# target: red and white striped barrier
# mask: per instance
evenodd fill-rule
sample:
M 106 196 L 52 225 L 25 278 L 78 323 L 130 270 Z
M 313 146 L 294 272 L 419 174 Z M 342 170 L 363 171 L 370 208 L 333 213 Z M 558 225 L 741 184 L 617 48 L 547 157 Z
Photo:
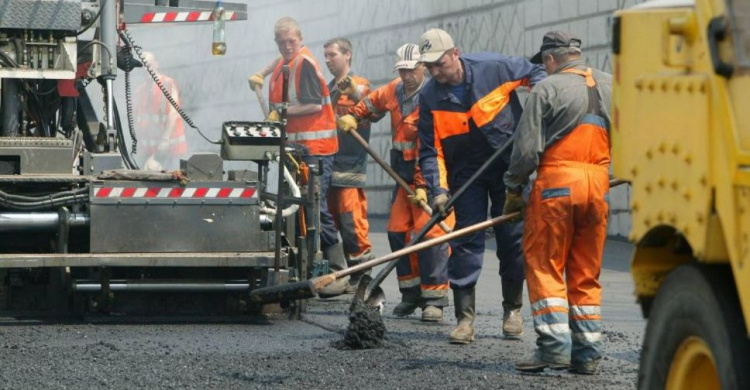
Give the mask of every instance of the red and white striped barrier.
M 213 11 L 191 11 L 187 12 L 151 12 L 143 14 L 140 23 L 155 23 L 178 22 L 201 22 L 214 20 L 213 15 Z M 233 11 L 225 11 L 226 16 L 226 20 L 235 20 L 237 14 Z
M 196 187 L 198 188 L 184 187 L 100 187 L 94 189 L 94 198 L 101 198 L 180 198 L 184 199 L 188 198 L 193 199 L 239 199 L 256 198 L 256 188 L 207 187 Z

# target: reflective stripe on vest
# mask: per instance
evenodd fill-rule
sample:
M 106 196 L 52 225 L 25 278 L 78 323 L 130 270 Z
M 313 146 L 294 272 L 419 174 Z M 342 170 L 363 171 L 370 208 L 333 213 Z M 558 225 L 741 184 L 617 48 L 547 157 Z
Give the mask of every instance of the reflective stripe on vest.
M 302 132 L 288 133 L 288 140 L 293 141 L 302 141 L 319 140 L 333 137 L 337 137 L 337 130 L 316 130 L 318 131 Z
M 402 151 L 408 151 L 416 148 L 417 143 L 415 142 L 417 141 L 405 141 L 401 142 L 397 141 L 393 141 L 392 146 L 394 150 Z

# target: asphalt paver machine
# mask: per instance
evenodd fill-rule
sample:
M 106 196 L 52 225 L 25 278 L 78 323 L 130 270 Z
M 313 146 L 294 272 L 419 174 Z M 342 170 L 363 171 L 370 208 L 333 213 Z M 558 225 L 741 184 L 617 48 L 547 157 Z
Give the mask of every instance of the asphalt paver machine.
M 199 153 L 182 160 L 179 172 L 140 171 L 125 143 L 125 128 L 116 104 L 114 80 L 144 58 L 125 26 L 141 23 L 214 22 L 216 3 L 209 1 L 179 0 L 1 0 L 0 11 L 0 310 L 22 313 L 125 313 L 164 314 L 245 312 L 259 309 L 248 302 L 248 292 L 254 288 L 306 278 L 308 253 L 317 254 L 315 242 L 315 174 L 306 182 L 294 150 L 281 147 L 283 123 L 223 121 L 220 153 Z M 287 201 L 277 206 L 282 217 L 275 218 L 278 199 L 266 190 L 270 165 L 277 163 L 282 149 L 291 169 L 281 170 L 286 180 L 281 193 L 288 193 Z M 221 17 L 228 21 L 248 19 L 245 3 L 224 3 Z M 90 82 L 101 86 L 104 99 L 103 112 L 96 112 L 85 89 Z M 258 170 L 225 170 L 224 162 L 228 160 L 255 161 Z M 134 135 L 132 111 L 128 106 L 127 124 Z M 181 109 L 170 99 L 191 127 L 195 127 Z

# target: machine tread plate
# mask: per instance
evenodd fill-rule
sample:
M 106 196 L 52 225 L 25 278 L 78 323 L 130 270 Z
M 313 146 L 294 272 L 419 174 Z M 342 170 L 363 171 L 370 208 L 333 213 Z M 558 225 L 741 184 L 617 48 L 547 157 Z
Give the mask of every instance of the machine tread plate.
M 52 267 L 96 267 L 100 266 L 117 267 L 254 267 L 269 268 L 274 266 L 274 252 L 192 252 L 188 253 L 166 252 L 164 253 L 110 253 L 60 254 L 6 254 L 0 255 L 0 268 L 29 268 Z M 287 256 L 283 252 L 280 263 L 281 267 L 287 267 Z

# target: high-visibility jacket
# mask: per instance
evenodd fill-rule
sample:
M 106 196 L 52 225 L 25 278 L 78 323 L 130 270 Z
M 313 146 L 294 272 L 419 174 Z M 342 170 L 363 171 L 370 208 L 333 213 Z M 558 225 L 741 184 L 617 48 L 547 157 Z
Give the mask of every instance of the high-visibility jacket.
M 463 65 L 467 99 L 460 101 L 451 90 L 451 86 L 439 83 L 433 78 L 422 88 L 419 99 L 420 109 L 419 115 L 420 163 L 423 175 L 434 195 L 449 193 L 451 178 L 464 169 L 473 169 L 507 141 L 513 134 L 522 111 L 522 107 L 515 91 L 520 86 L 532 86 L 547 76 L 544 69 L 522 58 L 505 56 L 493 53 L 478 53 L 459 57 Z M 506 154 L 509 158 L 510 148 Z
M 310 155 L 331 155 L 337 152 L 338 146 L 335 118 L 327 86 L 317 62 L 314 57 L 306 47 L 302 47 L 299 53 L 289 63 L 289 86 L 288 96 L 290 105 L 299 104 L 300 84 L 302 65 L 307 60 L 314 68 L 321 85 L 322 99 L 320 103 L 322 107 L 320 111 L 312 114 L 288 116 L 286 129 L 289 142 L 302 145 L 308 149 Z M 283 83 L 282 68 L 285 64 L 280 60 L 272 73 L 269 85 L 269 101 L 272 109 L 279 109 L 282 103 Z
M 138 145 L 148 156 L 156 153 L 164 135 L 168 130 L 169 118 L 173 113 L 174 109 L 155 83 L 148 82 L 148 85 L 141 85 L 136 92 L 137 104 L 136 129 L 138 129 Z M 176 122 L 169 139 L 169 147 L 166 153 L 172 157 L 179 157 L 187 153 L 187 146 L 183 122 L 181 118 Z M 173 79 L 165 75 L 159 75 L 159 81 L 166 88 L 179 104 L 179 90 Z
M 417 135 L 417 125 L 419 117 L 419 93 L 415 93 L 409 97 L 405 96 L 403 83 L 400 78 L 396 78 L 384 86 L 377 89 L 368 95 L 349 112 L 357 118 L 367 118 L 373 115 L 382 115 L 389 112 L 391 119 L 392 145 L 391 156 L 391 166 L 408 184 L 426 185 L 417 166 L 419 146 Z
M 364 188 L 366 183 L 367 153 L 363 147 L 350 135 L 337 130 L 339 149 L 334 158 L 332 181 L 331 185 L 335 187 L 351 187 Z M 340 94 L 334 79 L 327 85 L 334 100 L 334 110 L 337 116 L 341 116 L 349 114 L 350 109 L 356 105 L 360 100 L 370 92 L 370 84 L 368 80 L 350 72 L 348 76 L 352 78 L 357 86 L 354 96 Z M 357 132 L 364 139 L 369 142 L 371 125 L 369 120 L 361 120 L 357 128 Z

